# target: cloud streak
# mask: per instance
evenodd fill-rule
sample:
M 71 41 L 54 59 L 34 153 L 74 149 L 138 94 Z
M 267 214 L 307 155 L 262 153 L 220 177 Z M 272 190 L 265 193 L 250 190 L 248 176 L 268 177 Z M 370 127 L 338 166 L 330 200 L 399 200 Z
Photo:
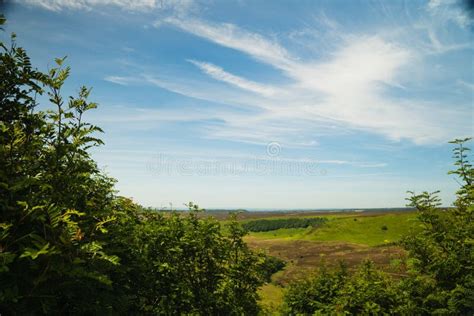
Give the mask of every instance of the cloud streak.
M 246 31 L 233 24 L 228 23 L 214 24 L 196 19 L 189 18 L 183 19 L 175 17 L 169 17 L 163 21 L 159 21 L 154 25 L 159 27 L 164 23 L 174 26 L 182 30 L 211 41 L 222 46 L 237 50 L 245 53 L 259 61 L 263 62 L 284 70 L 291 69 L 294 63 L 288 52 L 282 46 L 275 42 L 270 40 L 259 34 Z
M 113 6 L 121 8 L 125 10 L 136 11 L 143 11 L 156 8 L 158 7 L 160 2 L 157 0 L 136 0 L 132 1 L 122 0 L 24 0 L 24 3 L 28 5 L 41 7 L 41 8 L 52 11 L 59 12 L 63 10 L 91 10 L 95 7 L 102 6 Z
M 304 129 L 312 124 L 322 124 L 345 125 L 351 128 L 369 131 L 381 134 L 393 140 L 408 139 L 419 144 L 431 143 L 445 140 L 462 133 L 468 133 L 469 122 L 463 116 L 463 111 L 450 110 L 435 101 L 416 98 L 395 98 L 390 96 L 390 89 L 405 90 L 402 73 L 420 62 L 420 52 L 379 35 L 355 35 L 341 36 L 344 40 L 334 51 L 328 52 L 322 60 L 302 60 L 294 56 L 280 44 L 267 38 L 260 34 L 250 32 L 232 24 L 217 24 L 195 19 L 181 19 L 173 17 L 166 19 L 165 23 L 219 45 L 236 50 L 280 70 L 285 77 L 292 79 L 292 83 L 271 88 L 232 74 L 211 63 L 190 61 L 211 78 L 260 95 L 265 98 L 252 104 L 264 111 L 259 117 L 241 122 L 227 121 L 227 125 L 212 129 L 214 136 L 219 135 L 224 138 L 236 138 L 249 139 L 252 133 L 252 127 L 257 119 L 260 126 L 266 126 L 265 132 L 254 132 L 255 137 L 279 137 L 282 130 L 289 132 L 305 134 L 311 133 L 315 128 Z M 438 51 L 445 52 L 459 47 L 446 48 L 432 35 L 430 39 Z M 298 139 L 302 143 L 310 143 L 313 141 Z M 457 122 L 454 127 L 450 122 Z
M 210 63 L 197 61 L 193 60 L 187 60 L 196 66 L 205 73 L 213 78 L 227 83 L 235 86 L 239 88 L 259 94 L 269 97 L 275 94 L 275 90 L 271 87 L 252 81 L 246 79 L 229 73 L 225 71 L 220 67 L 217 66 Z
M 471 26 L 472 22 L 467 11 L 462 8 L 462 1 L 452 0 L 430 0 L 427 7 L 428 12 L 435 17 L 439 18 L 446 21 L 452 21 L 456 23 L 460 26 L 465 28 Z
M 194 5 L 194 0 L 127 0 L 20 0 L 15 0 L 18 2 L 25 5 L 39 7 L 50 11 L 59 12 L 66 10 L 79 10 L 90 11 L 105 7 L 115 7 L 126 11 L 143 13 L 155 10 L 170 10 L 178 14 L 186 14 Z

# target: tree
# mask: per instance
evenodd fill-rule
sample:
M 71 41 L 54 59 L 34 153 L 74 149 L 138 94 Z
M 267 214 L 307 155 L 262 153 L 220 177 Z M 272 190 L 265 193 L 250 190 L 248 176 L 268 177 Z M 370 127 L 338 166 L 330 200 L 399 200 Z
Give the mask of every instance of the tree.
M 109 230 L 114 232 L 109 243 L 109 251 L 121 258 L 121 264 L 113 278 L 115 284 L 120 284 L 120 290 L 130 302 L 127 313 L 153 314 L 256 315 L 259 311 L 256 289 L 266 281 L 266 256 L 252 252 L 242 240 L 243 231 L 235 220 L 231 222 L 228 235 L 224 235 L 219 222 L 211 218 L 199 218 L 197 205 L 190 203 L 190 211 L 188 215 L 175 212 L 162 214 L 154 212 L 131 212 L 129 207 L 124 208 L 130 218 L 112 224 Z
M 419 213 L 418 217 L 422 227 L 421 231 L 409 235 L 403 241 L 404 247 L 408 250 L 413 269 L 411 279 L 406 284 L 419 284 L 415 286 L 405 286 L 414 290 L 410 295 L 416 299 L 423 313 L 467 314 L 474 313 L 474 169 L 468 159 L 469 148 L 464 147 L 470 138 L 455 140 L 451 143 L 455 144 L 454 155 L 456 170 L 449 172 L 458 176 L 461 182 L 461 186 L 457 193 L 457 198 L 453 207 L 445 210 L 439 210 L 440 200 L 436 192 L 431 193 L 425 192 L 417 195 L 411 192 L 410 206 L 416 207 Z M 420 288 L 432 288 L 428 296 L 425 292 L 419 294 L 420 282 L 425 284 Z
M 34 69 L 25 51 L 16 45 L 13 34 L 10 46 L 0 42 L 0 176 L 0 315 L 29 314 L 203 314 L 254 315 L 259 312 L 256 289 L 265 282 L 269 268 L 265 256 L 252 252 L 242 240 L 244 232 L 236 222 L 232 222 L 229 235 L 223 234 L 219 223 L 214 220 L 198 218 L 199 206 L 189 203 L 190 213 L 184 216 L 177 213 L 161 214 L 144 209 L 127 198 L 117 196 L 114 190 L 115 180 L 103 174 L 89 154 L 89 148 L 103 144 L 97 136 L 102 129 L 84 121 L 87 112 L 96 108 L 96 104 L 88 101 L 90 89 L 82 87 L 76 97 L 63 98 L 61 89 L 70 73 L 70 68 L 64 66 L 65 58 L 55 59 L 56 66 L 45 73 Z M 44 111 L 37 110 L 37 96 L 49 98 L 51 109 Z
M 6 313 L 61 313 L 65 311 L 91 312 L 110 309 L 113 302 L 104 298 L 112 288 L 106 272 L 118 264 L 119 258 L 107 255 L 102 249 L 104 245 L 99 236 L 105 232 L 104 225 L 112 220 L 113 180 L 101 174 L 87 150 L 102 143 L 94 136 L 101 129 L 83 121 L 83 115 L 88 111 L 95 108 L 97 104 L 86 101 L 90 90 L 82 86 L 77 97 L 70 97 L 66 102 L 61 95 L 61 88 L 69 74 L 69 68 L 63 66 L 64 59 L 56 59 L 56 67 L 45 74 L 33 68 L 25 50 L 16 46 L 14 34 L 11 46 L 0 43 L 0 76 L 2 80 L 0 87 L 0 275 L 0 309 Z M 46 95 L 55 108 L 47 111 L 37 111 L 37 96 Z

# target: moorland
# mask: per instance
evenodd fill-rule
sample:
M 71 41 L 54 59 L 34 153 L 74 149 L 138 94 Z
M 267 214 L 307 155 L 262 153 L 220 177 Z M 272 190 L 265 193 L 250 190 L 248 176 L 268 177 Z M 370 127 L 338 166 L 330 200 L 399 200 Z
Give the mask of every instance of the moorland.
M 416 211 L 410 208 L 406 209 L 377 209 L 350 211 L 326 211 L 322 210 L 312 211 L 244 211 L 238 212 L 237 221 L 245 227 L 250 223 L 265 221 L 270 224 L 277 221 L 290 222 L 296 219 L 324 219 L 323 223 L 319 225 L 310 224 L 305 227 L 293 228 L 275 228 L 268 224 L 271 229 L 264 231 L 249 231 L 248 235 L 244 237 L 245 242 L 253 249 L 262 251 L 271 256 L 279 258 L 285 262 L 284 268 L 273 275 L 270 282 L 259 289 L 260 301 L 265 308 L 273 313 L 277 313 L 283 301 L 283 293 L 288 284 L 316 272 L 316 268 L 322 265 L 333 268 L 342 262 L 346 264 L 349 270 L 355 270 L 365 260 L 371 260 L 381 270 L 396 278 L 403 277 L 406 273 L 406 268 L 403 263 L 406 258 L 406 251 L 397 243 L 411 231 L 416 231 L 418 224 Z M 217 218 L 225 226 L 231 212 L 221 211 L 217 213 L 210 211 L 201 215 Z

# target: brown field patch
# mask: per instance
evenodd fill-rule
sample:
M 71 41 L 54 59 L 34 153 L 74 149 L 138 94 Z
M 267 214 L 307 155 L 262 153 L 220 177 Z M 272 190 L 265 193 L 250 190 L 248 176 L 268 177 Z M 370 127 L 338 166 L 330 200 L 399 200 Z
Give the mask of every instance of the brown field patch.
M 373 247 L 357 244 L 337 242 L 320 242 L 300 240 L 287 240 L 277 239 L 263 240 L 248 236 L 245 239 L 250 248 L 263 250 L 268 254 L 272 256 L 278 257 L 286 261 L 287 265 L 284 270 L 277 273 L 273 276 L 273 283 L 284 286 L 293 280 L 304 277 L 314 272 L 323 265 L 330 267 L 334 267 L 338 265 L 340 261 L 344 261 L 350 270 L 353 270 L 366 259 L 372 260 L 378 268 L 396 277 L 403 275 L 403 268 L 393 264 L 393 259 L 402 259 L 405 255 L 404 250 L 397 246 L 385 246 Z

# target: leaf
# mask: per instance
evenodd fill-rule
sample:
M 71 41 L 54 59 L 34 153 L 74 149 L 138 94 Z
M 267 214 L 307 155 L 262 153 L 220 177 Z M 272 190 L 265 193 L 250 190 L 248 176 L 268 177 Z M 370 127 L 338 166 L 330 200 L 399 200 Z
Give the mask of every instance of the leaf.
M 53 248 L 55 247 L 50 248 L 50 244 L 48 243 L 43 246 L 43 247 L 39 249 L 27 248 L 24 251 L 20 256 L 20 258 L 25 258 L 29 257 L 34 260 L 38 258 L 38 256 L 42 255 L 60 253 Z

